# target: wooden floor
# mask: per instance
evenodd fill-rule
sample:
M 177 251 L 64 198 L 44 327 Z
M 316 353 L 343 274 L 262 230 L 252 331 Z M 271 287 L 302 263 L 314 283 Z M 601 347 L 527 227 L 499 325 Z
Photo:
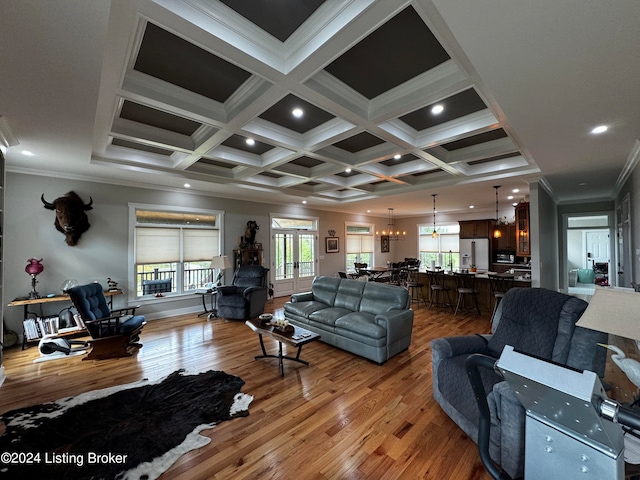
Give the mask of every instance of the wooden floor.
M 432 397 L 430 340 L 439 336 L 488 332 L 490 328 L 489 313 L 480 317 L 446 314 L 422 307 L 415 309 L 413 337 L 409 350 L 396 356 L 381 366 L 320 342 L 314 342 L 303 347 L 301 358 L 311 361 L 309 367 L 293 362 L 285 363 L 285 378 L 280 378 L 276 359 L 253 360 L 259 352 L 258 337 L 242 322 L 219 319 L 208 322 L 204 316 L 187 315 L 148 322 L 142 333 L 143 348 L 132 358 L 100 361 L 83 361 L 78 357 L 33 364 L 39 354 L 37 348 L 6 350 L 5 365 L 7 378 L 0 390 L 0 412 L 146 378 L 154 380 L 179 369 L 198 372 L 215 369 L 239 376 L 246 382 L 242 391 L 254 397 L 248 417 L 231 420 L 205 432 L 213 440 L 208 446 L 185 454 L 161 479 L 374 479 L 490 479 L 479 459 L 475 444 L 443 413 Z M 284 298 L 269 302 L 266 311 L 274 311 L 283 305 Z M 266 337 L 267 350 L 277 351 L 276 343 Z

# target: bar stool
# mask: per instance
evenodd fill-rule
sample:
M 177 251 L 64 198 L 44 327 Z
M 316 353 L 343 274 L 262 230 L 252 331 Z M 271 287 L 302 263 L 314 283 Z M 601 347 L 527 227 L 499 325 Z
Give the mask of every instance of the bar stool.
M 508 290 L 514 286 L 514 275 L 506 274 L 489 274 L 490 288 L 490 293 L 494 300 L 494 305 L 490 323 L 493 323 L 493 321 L 498 305 Z
M 471 273 L 462 273 L 454 272 L 454 277 L 456 282 L 457 300 L 456 308 L 454 314 L 456 316 L 459 310 L 470 310 L 475 314 L 473 316 L 480 315 L 480 310 L 478 305 L 477 296 L 478 291 L 475 288 L 475 274 Z
M 389 285 L 394 285 L 398 286 L 402 285 L 401 270 L 403 264 L 400 262 L 393 262 L 391 266 L 389 277 L 389 282 L 388 280 Z
M 422 301 L 426 307 L 427 303 L 423 290 L 424 284 L 420 282 L 418 276 L 420 261 L 416 259 L 406 259 L 406 263 L 405 267 L 407 280 L 405 286 L 409 292 L 411 298 L 411 302 L 417 302 L 419 307 L 420 301 Z
M 449 295 L 449 289 L 445 284 L 445 279 L 444 270 L 427 270 L 427 275 L 429 283 L 430 295 L 429 310 L 432 305 L 446 309 L 449 307 L 453 308 Z

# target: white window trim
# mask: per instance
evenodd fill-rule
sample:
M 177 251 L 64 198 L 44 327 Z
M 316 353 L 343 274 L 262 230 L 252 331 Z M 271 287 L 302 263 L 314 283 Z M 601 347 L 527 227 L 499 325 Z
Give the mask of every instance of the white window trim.
M 183 213 L 196 213 L 216 216 L 220 239 L 220 251 L 223 255 L 225 251 L 224 244 L 224 211 L 180 206 L 137 203 L 130 202 L 127 204 L 129 211 L 128 253 L 127 300 L 127 304 L 140 304 L 166 302 L 181 300 L 192 297 L 193 293 L 183 293 L 157 298 L 147 299 L 136 296 L 136 291 L 135 278 L 136 274 L 135 267 L 135 251 L 134 247 L 135 243 L 136 209 Z
M 376 250 L 375 245 L 375 224 L 366 222 L 344 221 L 344 252 L 343 259 L 345 263 L 345 267 L 348 271 L 350 265 L 347 265 L 347 235 L 368 235 L 373 237 L 373 251 L 371 252 L 372 258 L 372 267 L 375 263 Z M 348 226 L 353 226 L 360 227 L 364 226 L 369 228 L 369 234 L 361 233 L 347 233 Z

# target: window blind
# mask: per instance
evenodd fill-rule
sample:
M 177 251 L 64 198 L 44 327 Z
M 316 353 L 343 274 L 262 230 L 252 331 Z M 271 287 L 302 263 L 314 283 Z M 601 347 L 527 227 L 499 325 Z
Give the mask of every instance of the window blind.
M 178 228 L 164 228 L 136 227 L 135 241 L 136 239 L 135 250 L 136 264 L 170 263 L 180 261 L 180 233 Z
M 219 244 L 218 239 L 219 233 L 217 230 L 205 229 L 184 229 L 183 238 L 183 261 L 187 262 L 192 261 L 196 261 L 211 260 L 212 257 L 219 255 L 218 246 Z

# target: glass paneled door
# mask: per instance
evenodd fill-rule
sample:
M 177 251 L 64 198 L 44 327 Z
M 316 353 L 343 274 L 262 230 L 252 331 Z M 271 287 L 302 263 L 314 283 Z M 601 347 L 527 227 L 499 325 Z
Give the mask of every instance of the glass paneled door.
M 312 282 L 316 274 L 317 265 L 317 242 L 315 233 L 301 231 L 279 230 L 274 233 L 272 245 L 274 249 L 271 257 L 274 282 L 274 296 L 278 297 L 304 291 L 310 291 Z

